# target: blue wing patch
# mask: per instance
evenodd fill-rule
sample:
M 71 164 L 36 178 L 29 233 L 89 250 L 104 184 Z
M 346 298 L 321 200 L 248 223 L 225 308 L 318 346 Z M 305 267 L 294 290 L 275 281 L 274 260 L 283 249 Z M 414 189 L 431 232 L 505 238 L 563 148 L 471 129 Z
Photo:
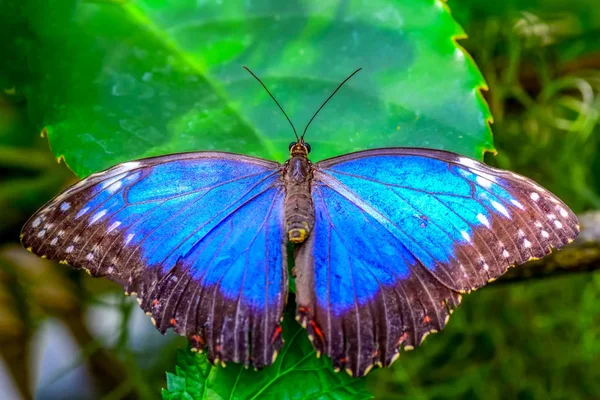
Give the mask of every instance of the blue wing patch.
M 287 293 L 287 272 L 283 210 L 284 189 L 280 181 L 280 164 L 249 157 L 220 153 L 188 153 L 125 163 L 86 178 L 47 204 L 27 222 L 22 233 L 22 243 L 35 253 L 85 269 L 95 276 L 105 276 L 123 285 L 128 293 L 137 295 L 139 303 L 162 333 L 169 327 L 190 339 L 194 348 L 201 350 L 207 345 L 209 360 L 239 362 L 260 367 L 271 363 L 282 344 L 280 322 Z
M 443 328 L 453 308 L 459 304 L 461 294 L 478 288 L 502 275 L 509 266 L 540 257 L 572 240 L 578 233 L 577 218 L 559 199 L 529 179 L 447 152 L 421 149 L 381 149 L 354 153 L 315 164 L 312 193 L 315 204 L 315 228 L 296 258 L 298 318 L 307 328 L 317 350 L 331 356 L 337 368 L 345 368 L 353 375 L 363 375 L 374 365 L 388 365 L 398 357 L 400 348 L 410 349 L 419 344 L 427 334 Z

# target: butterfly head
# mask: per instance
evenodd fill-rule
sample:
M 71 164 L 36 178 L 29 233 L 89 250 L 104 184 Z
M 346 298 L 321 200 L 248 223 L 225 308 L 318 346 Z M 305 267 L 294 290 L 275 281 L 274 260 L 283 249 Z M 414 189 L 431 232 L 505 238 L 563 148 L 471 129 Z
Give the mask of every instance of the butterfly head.
M 247 67 L 243 66 L 263 87 L 285 116 L 291 126 L 297 141 L 290 143 L 289 149 L 291 158 L 297 156 L 308 158 L 307 157 L 311 149 L 310 145 L 303 140 L 308 128 L 319 112 L 346 82 L 363 68 L 358 68 L 343 81 L 341 82 L 333 92 L 321 105 L 313 115 L 305 127 L 303 133 L 299 136 L 292 122 L 282 107 L 263 82 Z
M 311 146 L 307 143 L 301 138 L 301 139 L 296 142 L 291 142 L 289 146 L 290 155 L 291 157 L 300 156 L 307 157 L 311 150 Z

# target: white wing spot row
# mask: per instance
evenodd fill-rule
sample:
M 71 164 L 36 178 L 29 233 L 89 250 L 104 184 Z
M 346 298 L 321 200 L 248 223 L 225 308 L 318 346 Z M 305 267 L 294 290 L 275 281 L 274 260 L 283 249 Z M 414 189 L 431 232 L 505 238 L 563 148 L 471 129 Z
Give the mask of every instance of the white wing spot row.
M 492 200 L 491 203 L 494 208 L 505 216 L 505 217 L 510 218 L 510 213 L 509 215 L 508 211 L 505 206 L 501 204 L 494 200 Z
M 555 228 L 562 229 L 563 226 L 561 222 L 557 220 L 554 220 L 554 225 L 557 227 Z
M 510 199 L 511 203 L 522 210 L 525 210 L 524 206 L 518 201 L 515 199 Z
M 121 223 L 120 221 L 116 221 L 112 223 L 107 230 L 107 233 L 109 233 L 116 229 L 117 228 L 121 225 Z
M 471 242 L 471 238 L 469 234 L 465 231 L 463 230 L 461 230 L 461 234 L 464 239 L 469 242 Z
M 107 212 L 107 210 L 105 209 L 103 210 L 102 210 L 93 215 L 93 216 L 90 220 L 89 224 L 87 225 L 91 225 L 93 224 L 103 217 Z
M 477 176 L 476 178 L 476 182 L 481 186 L 487 189 L 491 188 L 492 184 L 492 182 L 480 176 Z
M 534 201 L 538 201 L 540 197 L 538 193 L 537 192 L 533 192 L 530 194 L 530 198 Z
M 478 215 L 477 213 L 477 218 L 479 221 L 480 222 L 487 227 L 490 228 L 490 223 L 487 217 L 484 215 L 480 213 Z
M 459 163 L 465 166 L 473 168 L 478 168 L 479 166 L 479 164 L 475 161 L 471 159 L 463 157 L 459 157 L 458 160 Z

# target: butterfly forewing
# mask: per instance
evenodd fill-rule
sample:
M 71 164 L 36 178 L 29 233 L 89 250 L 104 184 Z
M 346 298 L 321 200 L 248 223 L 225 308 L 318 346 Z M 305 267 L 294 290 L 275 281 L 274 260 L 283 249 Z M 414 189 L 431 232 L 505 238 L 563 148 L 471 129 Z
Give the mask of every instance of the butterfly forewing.
M 23 228 L 22 243 L 34 253 L 88 270 L 93 276 L 105 276 L 123 285 L 126 291 L 137 295 L 139 302 L 161 332 L 171 327 L 178 333 L 190 338 L 193 348 L 202 349 L 206 344 L 210 360 L 233 361 L 261 367 L 271 363 L 282 343 L 279 326 L 287 293 L 287 276 L 283 222 L 283 189 L 280 178 L 281 168 L 279 164 L 244 156 L 209 152 L 172 155 L 122 164 L 84 179 L 55 198 L 34 215 Z
M 312 194 L 315 205 L 315 228 L 308 241 L 300 250 L 296 261 L 298 273 L 296 282 L 299 319 L 307 328 L 317 350 L 324 352 L 332 358 L 336 367 L 346 369 L 353 375 L 363 375 L 374 365 L 389 365 L 397 356 L 400 348 L 411 348 L 419 344 L 427 334 L 443 328 L 451 311 L 460 301 L 460 294 L 480 287 L 502 275 L 509 266 L 540 257 L 572 240 L 578 233 L 577 218 L 559 199 L 529 179 L 509 172 L 495 169 L 473 160 L 449 152 L 421 149 L 381 149 L 355 153 L 317 163 L 314 168 Z

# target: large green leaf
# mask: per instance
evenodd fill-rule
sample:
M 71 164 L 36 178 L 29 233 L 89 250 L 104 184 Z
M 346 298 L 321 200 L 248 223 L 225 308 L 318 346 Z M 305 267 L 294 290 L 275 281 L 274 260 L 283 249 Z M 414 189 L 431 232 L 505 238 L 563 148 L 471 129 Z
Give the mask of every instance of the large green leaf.
M 455 38 L 464 34 L 440 0 L 345 2 L 310 0 L 288 2 L 268 1 L 236 2 L 184 0 L 91 1 L 29 0 L 22 15 L 29 15 L 33 38 L 27 60 L 33 79 L 27 90 L 31 115 L 39 128 L 45 127 L 54 153 L 63 157 L 79 177 L 126 160 L 171 152 L 215 149 L 243 153 L 283 161 L 287 154 L 287 145 L 293 137 L 287 122 L 262 88 L 241 66 L 246 64 L 261 77 L 301 128 L 328 94 L 352 71 L 361 66 L 365 70 L 350 81 L 320 114 L 306 136 L 313 148 L 313 161 L 367 147 L 416 146 L 448 149 L 480 159 L 484 151 L 493 149 L 487 107 L 478 90 L 485 85 L 472 60 L 455 44 Z
M 168 400 L 193 399 L 276 399 L 282 400 L 293 399 L 368 399 L 372 397 L 364 388 L 364 379 L 354 379 L 343 373 L 333 373 L 331 362 L 324 358 L 317 358 L 314 350 L 304 331 L 293 318 L 293 312 L 288 312 L 283 324 L 283 334 L 287 344 L 273 365 L 259 372 L 249 369 L 244 369 L 242 365 L 230 364 L 225 368 L 212 366 L 203 356 L 187 351 L 179 350 L 176 374 L 167 373 L 167 389 L 163 391 L 163 399 Z

